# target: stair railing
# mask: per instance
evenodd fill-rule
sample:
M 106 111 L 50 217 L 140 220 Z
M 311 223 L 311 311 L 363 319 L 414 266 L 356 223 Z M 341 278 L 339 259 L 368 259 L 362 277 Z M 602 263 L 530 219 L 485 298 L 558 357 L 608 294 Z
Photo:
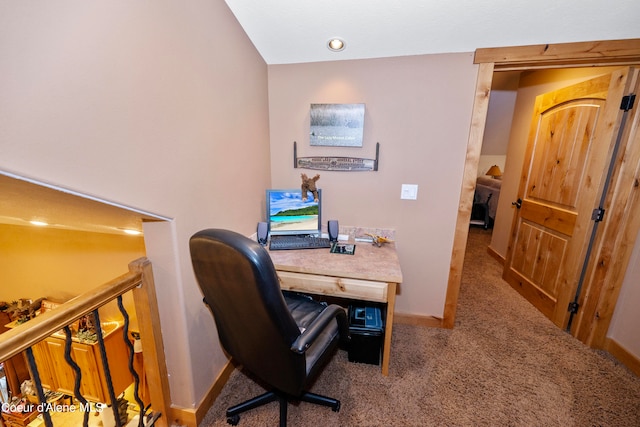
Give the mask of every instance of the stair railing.
M 134 396 L 140 413 L 139 426 L 157 425 L 161 427 L 169 426 L 170 397 L 155 289 L 151 264 L 146 258 L 141 258 L 129 264 L 129 272 L 120 276 L 61 305 L 11 329 L 0 335 L 0 360 L 7 360 L 14 356 L 24 352 L 31 371 L 39 402 L 46 402 L 45 395 L 32 347 L 62 329 L 65 334 L 65 360 L 74 372 L 75 378 L 74 396 L 82 406 L 90 403 L 79 393 L 82 373 L 71 355 L 71 332 L 69 326 L 84 316 L 93 315 L 97 326 L 101 325 L 98 309 L 115 300 L 124 320 L 122 335 L 129 353 L 128 368 L 134 380 Z M 122 302 L 122 295 L 130 291 L 133 293 L 133 298 L 144 357 L 144 374 L 148 384 L 150 404 L 145 407 L 139 395 L 140 375 L 133 367 L 134 348 L 129 338 L 129 316 Z M 109 402 L 117 427 L 123 427 L 118 412 L 118 405 L 111 379 L 110 368 L 101 328 L 99 326 L 96 333 L 101 361 L 107 383 Z M 51 415 L 46 409 L 42 414 L 46 427 L 53 427 Z M 88 411 L 84 411 L 83 425 L 88 425 Z

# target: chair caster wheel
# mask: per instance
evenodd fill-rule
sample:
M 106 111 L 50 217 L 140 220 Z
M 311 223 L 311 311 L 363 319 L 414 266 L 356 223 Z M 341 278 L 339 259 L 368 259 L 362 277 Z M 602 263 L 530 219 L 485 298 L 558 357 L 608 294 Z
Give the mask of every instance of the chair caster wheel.
M 227 417 L 227 423 L 234 426 L 238 424 L 240 420 L 240 416 L 238 415 L 235 415 Z

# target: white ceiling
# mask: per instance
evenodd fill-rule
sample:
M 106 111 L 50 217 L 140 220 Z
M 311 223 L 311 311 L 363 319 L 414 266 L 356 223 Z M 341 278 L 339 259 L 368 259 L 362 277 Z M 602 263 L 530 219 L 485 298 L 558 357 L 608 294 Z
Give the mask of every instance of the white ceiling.
M 474 52 L 477 48 L 515 46 L 553 43 L 640 38 L 640 0 L 495 0 L 491 1 L 461 0 L 225 0 L 228 5 L 267 64 L 280 64 L 457 52 Z M 341 52 L 330 52 L 325 45 L 332 36 L 346 40 L 347 48 Z

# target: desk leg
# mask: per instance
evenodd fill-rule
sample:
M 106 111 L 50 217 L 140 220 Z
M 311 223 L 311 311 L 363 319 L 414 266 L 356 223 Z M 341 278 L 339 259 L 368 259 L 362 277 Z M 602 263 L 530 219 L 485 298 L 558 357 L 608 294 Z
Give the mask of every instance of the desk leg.
M 392 334 L 395 303 L 397 283 L 388 283 L 387 294 L 387 311 L 385 325 L 385 329 L 382 360 L 382 374 L 388 377 L 390 355 Z

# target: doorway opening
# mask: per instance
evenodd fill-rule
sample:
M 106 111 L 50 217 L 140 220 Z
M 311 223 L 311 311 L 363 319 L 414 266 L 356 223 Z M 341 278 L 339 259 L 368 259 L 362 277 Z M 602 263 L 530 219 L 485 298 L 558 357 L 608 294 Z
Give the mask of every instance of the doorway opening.
M 456 229 L 443 323 L 444 327 L 453 327 L 460 282 L 460 275 L 468 230 L 468 223 L 472 206 L 474 185 L 483 139 L 494 72 L 511 71 L 531 72 L 535 70 L 545 70 L 588 67 L 618 66 L 640 64 L 640 41 L 636 39 L 604 42 L 592 42 L 490 49 L 479 49 L 476 53 L 475 61 L 479 66 L 465 168 L 465 174 L 460 201 L 460 207 Z M 596 279 L 606 278 L 615 281 L 615 285 L 595 290 L 593 307 L 589 313 L 596 314 L 597 322 L 584 315 L 580 322 L 585 335 L 578 338 L 594 348 L 604 348 L 607 331 L 633 244 L 625 241 L 622 248 L 620 245 L 605 247 L 601 244 L 613 235 L 613 230 L 609 230 L 609 235 L 605 231 L 600 240 L 600 250 L 595 256 L 602 255 L 604 250 L 609 250 L 608 255 L 625 261 L 607 265 L 607 271 L 600 274 Z M 624 235 L 636 237 L 640 224 L 626 218 L 624 223 L 618 224 L 625 230 Z M 640 202 L 634 197 L 626 199 L 627 203 L 623 208 L 627 210 L 632 206 L 637 207 Z M 619 192 L 609 201 L 622 206 L 623 194 Z M 633 178 L 621 178 L 620 184 L 628 187 L 634 185 Z M 640 139 L 636 132 L 627 138 Z M 503 200 L 501 204 L 510 203 L 512 200 Z
M 478 166 L 478 177 L 491 162 L 501 165 L 502 173 L 499 196 L 495 203 L 496 214 L 494 220 L 491 244 L 488 249 L 490 254 L 504 265 L 511 225 L 515 208 L 512 203 L 516 201 L 520 175 L 523 167 L 523 161 L 536 95 L 586 80 L 596 76 L 608 73 L 619 67 L 608 67 L 604 66 L 522 71 L 497 71 L 493 73 L 491 93 L 487 114 L 487 119 Z

